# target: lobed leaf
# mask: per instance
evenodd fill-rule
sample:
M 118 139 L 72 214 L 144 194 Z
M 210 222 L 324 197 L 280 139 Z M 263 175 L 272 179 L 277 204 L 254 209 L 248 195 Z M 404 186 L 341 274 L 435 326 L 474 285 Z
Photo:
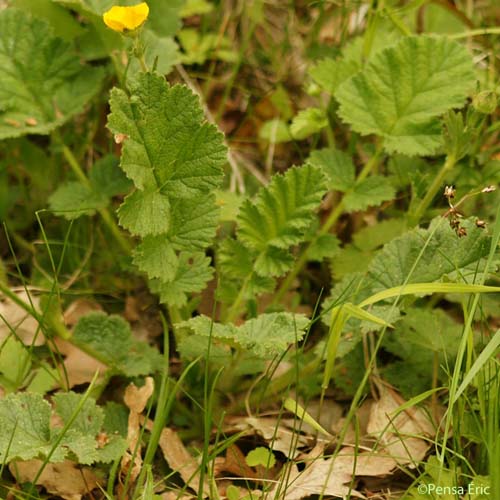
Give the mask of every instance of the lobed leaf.
M 389 152 L 399 152 L 409 155 L 423 155 L 433 153 L 441 144 L 441 127 L 437 118 L 449 109 L 462 106 L 475 81 L 472 58 L 463 46 L 445 37 L 417 36 L 405 38 L 396 45 L 385 49 L 376 54 L 364 69 L 339 86 L 334 96 L 340 104 L 339 116 L 356 131 L 363 135 L 376 134 L 384 138 L 385 149 Z
M 104 74 L 102 68 L 89 67 L 81 64 L 73 49 L 72 45 L 52 35 L 52 30 L 46 22 L 33 18 L 22 11 L 12 8 L 0 11 L 0 66 L 2 70 L 0 74 L 0 139 L 30 134 L 47 134 L 81 111 L 85 105 L 99 90 Z

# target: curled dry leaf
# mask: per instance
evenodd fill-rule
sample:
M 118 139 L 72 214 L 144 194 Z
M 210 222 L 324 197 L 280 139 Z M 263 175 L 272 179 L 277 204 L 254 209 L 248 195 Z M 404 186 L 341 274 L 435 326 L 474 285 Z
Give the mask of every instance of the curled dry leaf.
M 417 466 L 419 462 L 423 460 L 430 445 L 430 440 L 436 433 L 430 417 L 421 408 L 413 407 L 397 414 L 397 410 L 406 401 L 392 389 L 383 386 L 380 399 L 372 404 L 367 429 L 368 434 L 376 438 L 385 451 L 386 455 L 393 457 L 401 465 Z
M 142 466 L 141 450 L 139 441 L 140 429 L 140 415 L 144 410 L 154 390 L 154 382 L 152 377 L 147 377 L 144 386 L 139 388 L 132 383 L 127 387 L 124 397 L 124 402 L 130 411 L 128 421 L 127 440 L 128 446 L 128 450 L 124 455 L 121 462 L 121 472 L 122 476 L 126 476 L 131 467 L 130 479 L 133 483 L 139 474 Z
M 67 500 L 80 500 L 82 496 L 89 493 L 97 487 L 101 485 L 97 477 L 89 467 L 80 467 L 72 461 L 68 460 L 60 463 L 50 463 L 46 465 L 36 484 L 44 487 L 48 493 L 52 494 Z M 11 462 L 9 468 L 14 477 L 21 483 L 33 481 L 43 463 L 41 460 L 33 459 L 35 460 Z
M 179 436 L 173 429 L 166 428 L 162 431 L 159 442 L 159 445 L 169 466 L 175 471 L 179 473 L 186 485 L 195 491 L 197 491 L 200 483 L 199 466 L 197 462 L 184 446 Z M 209 486 L 205 479 L 203 486 L 203 496 L 209 498 L 210 490 Z
M 13 329 L 16 333 L 16 337 L 27 345 L 39 346 L 45 344 L 45 338 L 39 327 L 39 322 L 20 306 L 11 300 L 0 295 L 0 342 L 10 336 Z M 31 307 L 38 311 L 39 309 L 39 299 L 31 293 L 29 294 L 23 290 L 16 293 L 19 299 Z

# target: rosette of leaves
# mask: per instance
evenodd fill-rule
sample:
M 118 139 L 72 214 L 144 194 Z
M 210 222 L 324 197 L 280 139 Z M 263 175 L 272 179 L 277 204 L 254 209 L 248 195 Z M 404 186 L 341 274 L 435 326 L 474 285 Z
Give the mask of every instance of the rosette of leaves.
M 136 189 L 126 197 L 118 212 L 120 225 L 141 240 L 133 254 L 133 263 L 148 276 L 152 290 L 160 295 L 160 300 L 171 306 L 181 307 L 187 303 L 188 294 L 202 290 L 214 274 L 204 250 L 212 243 L 218 221 L 218 208 L 215 202 L 215 191 L 222 181 L 226 152 L 222 134 L 212 125 L 206 122 L 198 99 L 187 87 L 179 85 L 171 87 L 160 75 L 142 72 L 130 85 L 128 91 L 115 88 L 111 93 L 108 127 L 123 143 L 120 166 Z

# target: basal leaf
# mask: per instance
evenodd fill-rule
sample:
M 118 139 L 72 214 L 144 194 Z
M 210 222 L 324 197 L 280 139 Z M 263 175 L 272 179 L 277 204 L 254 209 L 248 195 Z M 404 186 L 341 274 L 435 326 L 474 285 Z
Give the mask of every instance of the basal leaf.
M 261 314 L 256 318 L 249 320 L 237 327 L 231 324 L 226 325 L 214 322 L 206 316 L 199 316 L 177 324 L 176 327 L 188 329 L 201 338 L 206 338 L 211 334 L 213 338 L 231 340 L 236 342 L 260 358 L 269 359 L 284 352 L 290 344 L 294 343 L 302 338 L 309 321 L 304 315 L 281 312 L 277 313 Z
M 22 11 L 11 8 L 0 11 L 0 66 L 2 70 L 0 74 L 0 138 L 17 137 L 26 134 L 47 134 L 81 111 L 86 103 L 98 92 L 103 76 L 103 69 L 85 66 L 81 64 L 71 45 L 59 38 L 54 37 L 48 24 L 43 21 L 32 18 Z
M 89 187 L 77 181 L 64 184 L 57 189 L 49 198 L 49 205 L 56 215 L 61 216 L 69 220 L 73 220 L 85 215 L 94 215 L 97 210 L 104 207 L 108 204 L 108 199 L 100 196 Z
M 318 206 L 325 192 L 325 177 L 319 168 L 308 165 L 299 168 L 295 167 L 290 169 L 283 175 L 275 175 L 267 187 L 262 188 L 253 202 L 247 200 L 241 207 L 238 217 L 238 238 L 246 245 L 258 251 L 263 252 L 270 246 L 283 249 L 300 243 L 308 227 L 314 219 L 314 211 Z
M 119 160 L 113 155 L 108 155 L 96 161 L 90 170 L 89 175 L 89 179 L 94 192 L 108 198 L 121 194 L 125 194 L 132 187 L 132 183 L 125 176 L 119 166 Z
M 114 364 L 118 364 L 122 357 L 130 348 L 132 343 L 130 327 L 128 323 L 121 317 L 117 315 L 109 316 L 102 312 L 92 312 L 80 318 L 74 329 L 72 339 L 75 344 L 85 346 L 87 351 L 94 351 L 99 354 L 99 359 L 105 359 L 109 363 Z
M 132 234 L 144 237 L 150 235 L 158 235 L 167 232 L 170 226 L 170 203 L 168 197 L 155 190 L 143 191 L 137 190 L 126 197 L 124 202 L 120 207 L 118 211 L 120 225 L 129 230 Z
M 355 178 L 355 168 L 350 156 L 344 152 L 333 148 L 327 148 L 319 150 L 313 151 L 307 161 L 307 163 L 321 169 L 328 178 L 328 188 L 332 190 L 336 190 L 345 192 L 354 186 Z
M 450 108 L 462 106 L 475 81 L 472 59 L 466 49 L 458 43 L 443 37 L 418 36 L 405 38 L 396 45 L 383 50 L 376 54 L 363 71 L 355 75 L 338 87 L 335 96 L 340 104 L 339 115 L 356 131 L 364 135 L 376 134 L 384 138 L 385 149 L 390 152 L 399 152 L 409 155 L 423 155 L 433 153 L 441 143 L 441 128 L 437 118 Z
M 301 140 L 304 139 L 328 126 L 328 119 L 324 110 L 319 108 L 308 108 L 303 110 L 302 110 L 294 117 L 290 126 L 290 132 L 293 138 L 297 140 Z
M 287 272 L 292 267 L 294 260 L 292 255 L 288 251 L 281 248 L 270 246 L 260 253 L 256 259 L 254 265 L 254 269 L 257 274 L 263 277 L 276 276 L 281 276 Z
M 6 463 L 15 458 L 26 460 L 48 453 L 51 448 L 49 423 L 51 412 L 50 404 L 39 394 L 19 393 L 8 395 L 0 400 L 0 456 L 0 462 Z M 60 454 L 55 454 L 55 460 L 65 458 Z
M 296 315 L 289 313 L 269 313 L 259 315 L 258 317 L 247 321 L 239 327 L 234 339 L 247 349 L 252 351 L 256 355 L 265 359 L 269 359 L 281 354 L 291 345 L 301 340 L 309 321 L 304 315 Z
M 150 279 L 158 278 L 162 281 L 171 281 L 175 276 L 178 266 L 178 258 L 171 244 L 164 234 L 159 236 L 148 236 L 138 245 L 134 251 L 134 257 L 133 262 L 139 269 L 147 274 Z
M 168 233 L 168 237 L 176 250 L 186 251 L 203 250 L 209 246 L 215 236 L 219 214 L 219 209 L 216 204 L 215 195 L 211 194 L 194 199 L 185 199 L 175 200 L 171 207 L 172 217 L 171 226 Z
M 188 294 L 199 292 L 205 287 L 207 282 L 212 278 L 213 273 L 213 269 L 210 265 L 210 258 L 201 253 L 190 253 L 182 252 L 179 256 L 179 265 L 174 279 L 168 282 L 162 282 L 159 280 L 153 280 L 150 284 L 152 292 L 160 294 L 160 301 L 174 306 L 181 307 L 187 304 Z
M 100 431 L 104 421 L 104 412 L 101 408 L 97 406 L 95 400 L 91 398 L 88 398 L 78 412 L 70 428 L 81 434 L 88 435 L 95 437 Z M 82 400 L 82 395 L 71 391 L 66 393 L 59 393 L 54 396 L 53 400 L 55 404 L 55 411 L 61 418 L 64 426 L 68 422 Z
M 342 58 L 335 60 L 331 58 L 325 58 L 319 62 L 309 70 L 309 73 L 315 82 L 326 91 L 331 94 L 334 94 L 338 86 L 354 74 L 360 69 L 360 65 L 355 60 L 346 60 Z
M 352 211 L 363 210 L 370 206 L 375 206 L 380 204 L 381 202 L 393 199 L 395 195 L 395 189 L 386 177 L 378 176 L 371 176 L 355 184 L 351 190 L 344 196 L 344 203 L 347 211 Z
M 434 220 L 428 229 L 422 229 L 418 228 L 406 233 L 387 244 L 376 256 L 369 267 L 368 276 L 374 292 L 404 284 L 409 276 L 408 283 L 431 282 L 439 280 L 446 274 L 463 271 L 466 266 L 477 262 L 488 254 L 490 246 L 490 238 L 483 229 L 477 228 L 473 220 L 464 220 L 462 224 L 468 234 L 460 239 L 446 220 L 440 217 Z
M 114 370 L 129 376 L 145 375 L 154 372 L 159 366 L 159 354 L 157 350 L 143 342 L 133 340 L 129 324 L 122 317 L 115 315 L 108 315 L 102 312 L 92 312 L 80 318 L 74 329 L 72 341 L 97 359 L 106 364 Z

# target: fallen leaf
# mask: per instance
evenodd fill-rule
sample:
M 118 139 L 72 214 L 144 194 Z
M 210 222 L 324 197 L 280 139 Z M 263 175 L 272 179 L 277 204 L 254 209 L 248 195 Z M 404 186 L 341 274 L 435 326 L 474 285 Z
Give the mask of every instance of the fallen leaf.
M 300 454 L 300 448 L 311 444 L 313 438 L 297 432 L 301 427 L 301 423 L 297 420 L 292 418 L 280 419 L 269 417 L 231 417 L 226 420 L 228 426 L 224 428 L 224 432 L 229 433 L 239 431 L 245 431 L 249 433 L 256 433 L 261 436 L 272 450 L 281 452 L 286 456 L 293 459 Z
M 280 500 L 300 500 L 311 495 L 330 495 L 344 498 L 350 493 L 352 497 L 365 498 L 360 493 L 352 489 L 348 486 L 352 478 L 352 472 L 345 471 L 345 464 L 340 467 L 336 466 L 335 460 L 329 459 L 325 460 L 322 456 L 323 452 L 323 445 L 317 445 L 310 453 L 305 456 L 301 462 L 305 462 L 306 466 L 304 470 L 300 471 L 295 463 L 290 463 L 283 468 L 282 473 L 282 480 L 275 484 L 270 493 L 270 497 L 274 498 L 279 495 Z
M 77 299 L 70 304 L 66 309 L 63 314 L 63 318 L 66 326 L 71 327 L 75 325 L 80 318 L 94 311 L 102 311 L 102 307 L 98 303 L 91 301 L 87 299 Z
M 141 449 L 139 441 L 140 433 L 140 415 L 144 410 L 154 390 L 154 382 L 152 377 L 147 377 L 143 386 L 139 388 L 132 383 L 126 388 L 124 399 L 126 405 L 130 411 L 128 420 L 127 439 L 128 449 L 122 458 L 121 465 L 121 476 L 123 477 L 130 473 L 130 479 L 133 483 L 137 479 L 142 467 Z
M 88 467 L 81 467 L 71 461 L 68 460 L 60 463 L 48 463 L 40 476 L 37 480 L 36 484 L 44 487 L 48 493 L 56 495 L 66 500 L 80 500 L 82 496 L 89 493 L 101 484 L 93 471 Z M 9 468 L 14 477 L 21 483 L 33 481 L 44 461 L 40 460 L 35 459 L 27 461 L 19 461 L 11 462 Z
M 20 306 L 4 296 L 0 302 L 0 343 L 12 334 L 13 329 L 16 333 L 16 337 L 26 345 L 30 345 L 39 346 L 45 344 L 45 338 L 39 327 L 39 322 Z M 16 293 L 18 298 L 38 311 L 39 307 L 39 299 L 32 294 L 28 294 L 24 289 Z
M 82 384 L 90 382 L 93 378 L 96 372 L 99 371 L 97 382 L 101 381 L 108 367 L 69 342 L 59 338 L 55 338 L 54 341 L 60 353 L 65 355 L 64 363 L 64 367 L 68 380 L 69 388 Z
M 216 461 L 214 473 L 215 477 L 220 477 L 221 473 L 224 472 L 240 477 L 252 479 L 258 478 L 256 472 L 246 463 L 245 456 L 238 446 L 233 444 L 227 448 L 224 458 L 220 457 L 220 460 Z
M 372 404 L 366 433 L 376 438 L 387 454 L 393 457 L 400 465 L 417 466 L 424 458 L 430 446 L 430 440 L 435 434 L 435 429 L 429 416 L 421 408 L 413 407 L 397 414 L 396 410 L 406 401 L 390 388 L 382 387 L 380 399 Z
M 160 436 L 159 445 L 169 466 L 175 471 L 179 473 L 186 485 L 197 492 L 200 483 L 199 466 L 195 459 L 184 446 L 178 434 L 172 429 L 168 428 L 164 428 Z M 205 481 L 203 485 L 203 493 L 205 497 L 209 497 L 210 491 L 209 484 Z

